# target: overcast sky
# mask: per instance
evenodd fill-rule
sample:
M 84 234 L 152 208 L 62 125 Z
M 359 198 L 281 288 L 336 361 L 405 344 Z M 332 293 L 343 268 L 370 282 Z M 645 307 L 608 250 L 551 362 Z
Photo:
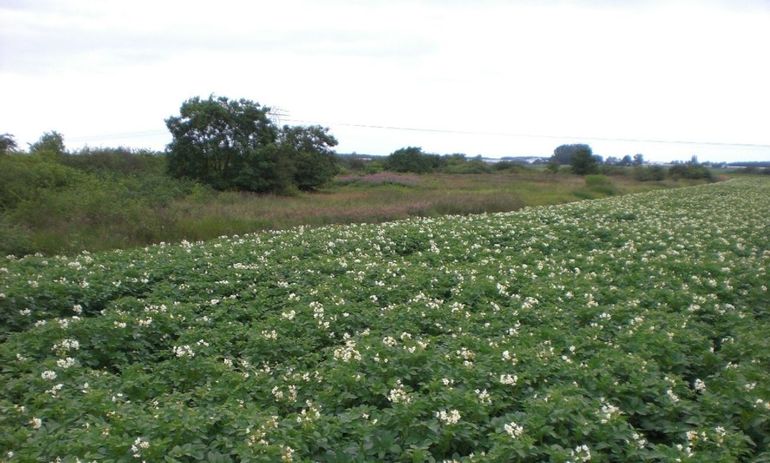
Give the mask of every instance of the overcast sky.
M 10 132 L 24 148 L 49 129 L 63 133 L 67 147 L 118 145 L 161 149 L 171 140 L 164 123 L 188 97 L 214 95 L 249 99 L 283 110 L 283 124 L 324 124 L 339 140 L 338 152 L 385 154 L 404 146 L 420 146 L 428 152 L 494 155 L 549 155 L 558 144 L 584 142 L 603 156 L 642 153 L 650 160 L 689 159 L 694 153 L 702 160 L 770 160 L 770 1 L 520 1 L 270 1 L 42 1 L 0 0 L 0 133 Z

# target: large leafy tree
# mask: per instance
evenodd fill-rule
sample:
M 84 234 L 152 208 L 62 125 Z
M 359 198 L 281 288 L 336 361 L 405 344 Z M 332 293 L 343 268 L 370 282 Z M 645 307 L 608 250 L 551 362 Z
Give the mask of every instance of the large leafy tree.
M 220 189 L 239 187 L 258 190 L 263 188 L 249 188 L 236 180 L 251 163 L 251 169 L 258 167 L 264 176 L 274 174 L 268 168 L 271 162 L 266 162 L 261 166 L 256 166 L 258 160 L 263 157 L 269 158 L 267 151 L 277 140 L 278 130 L 268 116 L 269 108 L 245 99 L 233 100 L 223 97 L 210 96 L 207 100 L 195 97 L 184 102 L 181 107 L 179 116 L 173 116 L 166 119 L 166 124 L 174 139 L 168 147 L 168 170 L 174 176 L 196 179 Z
M 570 165 L 572 162 L 572 157 L 580 151 L 586 150 L 591 151 L 590 146 L 585 144 L 565 144 L 557 147 L 554 151 L 554 153 L 550 160 L 555 163 L 562 165 Z
M 332 148 L 338 141 L 321 126 L 299 127 L 285 126 L 281 128 L 276 127 L 269 117 L 269 108 L 246 99 L 236 100 L 211 96 L 207 99 L 192 98 L 184 102 L 180 109 L 180 115 L 168 118 L 166 124 L 174 138 L 168 149 L 168 168 L 171 175 L 196 179 L 219 189 L 237 189 L 261 192 L 286 192 L 297 189 L 313 190 L 330 179 L 338 172 Z

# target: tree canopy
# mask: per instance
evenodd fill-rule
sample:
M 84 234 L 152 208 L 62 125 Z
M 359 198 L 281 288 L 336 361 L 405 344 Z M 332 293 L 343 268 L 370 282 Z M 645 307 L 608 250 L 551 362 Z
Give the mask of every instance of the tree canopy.
M 580 151 L 588 150 L 589 154 L 591 150 L 590 146 L 585 144 L 565 144 L 559 146 L 555 149 L 550 161 L 562 165 L 570 165 L 572 162 L 572 157 Z
M 293 159 L 293 181 L 300 190 L 311 190 L 324 183 L 338 172 L 338 168 L 335 153 L 332 147 L 336 146 L 338 142 L 329 132 L 327 128 L 319 126 L 311 126 L 305 127 L 284 125 L 279 135 L 279 144 L 285 155 Z
M 278 128 L 269 117 L 270 108 L 246 99 L 235 100 L 211 95 L 207 100 L 195 97 L 184 102 L 180 109 L 180 115 L 169 117 L 165 122 L 174 139 L 168 147 L 168 171 L 175 176 L 195 179 L 219 189 L 237 189 L 260 192 L 285 192 L 295 189 L 311 190 L 318 187 L 331 178 L 337 172 L 333 148 L 338 142 L 326 129 L 319 126 Z

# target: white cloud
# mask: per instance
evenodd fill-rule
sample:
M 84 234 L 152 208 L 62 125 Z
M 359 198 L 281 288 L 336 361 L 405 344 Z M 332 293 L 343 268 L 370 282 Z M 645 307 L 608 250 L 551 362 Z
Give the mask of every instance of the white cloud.
M 621 6 L 600 2 L 476 2 L 216 2 L 95 2 L 80 0 L 65 2 L 20 2 L 0 7 L 0 95 L 5 110 L 0 115 L 0 131 L 15 133 L 22 142 L 31 142 L 46 130 L 60 130 L 71 145 L 100 143 L 163 146 L 167 140 L 163 119 L 176 112 L 183 99 L 212 93 L 284 107 L 293 118 L 330 125 L 340 141 L 340 150 L 385 154 L 403 145 L 419 145 L 430 151 L 496 155 L 549 153 L 557 143 L 586 140 L 602 155 L 643 152 L 653 159 L 687 158 L 695 152 L 703 159 L 770 159 L 770 148 L 738 148 L 592 140 L 583 137 L 711 141 L 768 144 L 766 108 L 770 106 L 770 64 L 762 57 L 770 37 L 770 10 L 760 2 L 749 4 L 636 2 Z M 563 139 L 382 130 L 333 125 L 337 122 L 514 134 L 583 136 Z M 99 135 L 142 132 L 139 136 L 117 139 Z

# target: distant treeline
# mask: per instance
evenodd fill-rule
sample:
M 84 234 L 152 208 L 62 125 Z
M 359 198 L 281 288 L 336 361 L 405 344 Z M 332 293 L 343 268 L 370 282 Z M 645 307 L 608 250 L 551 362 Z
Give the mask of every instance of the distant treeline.
M 609 157 L 605 160 L 593 154 L 589 145 L 581 144 L 563 145 L 556 148 L 553 155 L 548 161 L 546 169 L 555 174 L 567 171 L 577 175 L 588 175 L 595 174 L 631 176 L 638 181 L 660 181 L 667 178 L 676 179 L 713 179 L 713 174 L 707 166 L 700 164 L 695 160 L 666 168 L 662 166 L 646 165 L 642 154 L 620 158 Z M 421 147 L 407 147 L 396 150 L 385 158 L 374 158 L 370 156 L 345 156 L 340 158 L 342 163 L 349 169 L 371 173 L 384 170 L 422 174 L 436 172 L 461 174 L 466 173 L 484 173 L 510 170 L 519 171 L 536 168 L 532 165 L 520 162 L 502 161 L 494 163 L 485 162 L 481 156 L 469 158 L 462 154 L 439 155 L 424 152 Z

